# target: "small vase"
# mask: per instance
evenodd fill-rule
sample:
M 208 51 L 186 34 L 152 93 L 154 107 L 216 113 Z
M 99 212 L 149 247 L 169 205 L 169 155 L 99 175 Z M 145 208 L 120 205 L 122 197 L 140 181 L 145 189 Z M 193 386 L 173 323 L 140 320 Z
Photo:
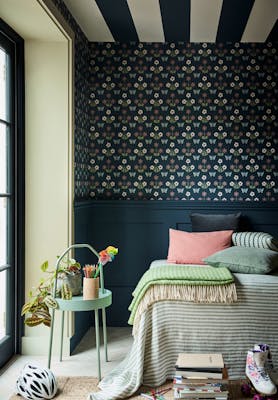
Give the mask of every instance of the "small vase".
M 57 277 L 57 287 L 56 291 L 61 293 L 61 290 L 64 284 L 67 284 L 72 293 L 73 296 L 80 295 L 82 290 L 82 277 L 81 272 L 73 273 L 75 274 L 70 273 L 60 272 Z
M 83 299 L 86 300 L 90 300 L 98 298 L 99 290 L 99 277 L 95 278 L 88 278 L 84 277 L 83 280 Z

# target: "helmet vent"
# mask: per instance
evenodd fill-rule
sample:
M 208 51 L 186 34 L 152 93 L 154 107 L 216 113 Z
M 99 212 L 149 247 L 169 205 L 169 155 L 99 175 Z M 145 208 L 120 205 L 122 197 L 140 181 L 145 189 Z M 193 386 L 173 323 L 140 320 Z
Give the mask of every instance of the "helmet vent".
M 46 394 L 47 393 L 48 394 L 49 393 L 48 389 L 44 383 L 41 383 L 43 388 L 44 388 Z

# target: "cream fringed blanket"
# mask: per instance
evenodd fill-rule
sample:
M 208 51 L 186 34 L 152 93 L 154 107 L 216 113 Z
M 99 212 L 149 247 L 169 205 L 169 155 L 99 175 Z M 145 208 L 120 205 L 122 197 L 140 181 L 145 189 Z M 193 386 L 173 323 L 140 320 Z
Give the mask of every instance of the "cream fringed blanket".
M 233 276 L 227 268 L 215 268 L 207 266 L 187 266 L 182 268 L 178 265 L 166 264 L 160 268 L 149 269 L 142 277 L 133 293 L 133 300 L 129 308 L 131 314 L 128 323 L 133 326 L 133 335 L 137 332 L 140 319 L 143 312 L 147 310 L 149 306 L 158 301 L 163 300 L 182 300 L 197 303 L 232 303 L 237 301 L 236 289 Z

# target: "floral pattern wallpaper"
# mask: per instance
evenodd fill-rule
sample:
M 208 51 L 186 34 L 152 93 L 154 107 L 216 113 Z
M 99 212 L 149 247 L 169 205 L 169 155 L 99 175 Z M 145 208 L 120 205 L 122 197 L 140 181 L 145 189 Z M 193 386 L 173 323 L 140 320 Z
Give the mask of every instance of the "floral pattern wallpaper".
M 90 91 L 89 80 L 90 75 L 89 71 L 90 59 L 89 43 L 86 37 L 74 19 L 62 0 L 52 0 L 56 7 L 60 12 L 73 30 L 75 35 L 75 78 L 74 90 L 75 112 L 75 125 L 74 140 L 75 144 L 74 157 L 75 198 L 88 198 L 90 194 L 90 173 L 91 147 L 90 124 L 89 95 Z
M 79 180 L 77 180 L 76 195 L 86 194 L 88 187 L 83 191 L 79 186 L 88 176 L 80 171 L 90 160 L 90 195 L 91 199 L 153 200 L 260 201 L 277 201 L 277 114 L 277 93 L 278 61 L 277 46 L 271 43 L 263 44 L 200 44 L 186 43 L 148 44 L 90 43 L 89 97 L 91 158 L 77 143 L 76 156 Z

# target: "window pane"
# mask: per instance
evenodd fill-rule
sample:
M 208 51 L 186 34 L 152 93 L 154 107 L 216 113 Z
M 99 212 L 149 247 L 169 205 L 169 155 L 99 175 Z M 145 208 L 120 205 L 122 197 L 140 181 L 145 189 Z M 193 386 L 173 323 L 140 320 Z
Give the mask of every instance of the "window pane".
M 0 198 L 0 266 L 6 264 L 7 264 L 7 236 L 8 232 L 7 227 L 7 205 L 8 201 L 7 198 Z M 2 294 L 0 289 L 1 298 L 0 303 L 2 302 Z
M 8 189 L 7 186 L 7 180 L 8 168 L 7 161 L 8 163 L 7 156 L 8 151 L 7 146 L 8 146 L 7 141 L 7 129 L 6 125 L 0 122 L 0 193 L 6 193 Z
M 7 102 L 8 84 L 8 74 L 7 76 L 8 71 L 7 66 L 8 68 L 8 54 L 0 48 L 0 118 L 4 120 L 7 120 L 7 112 L 8 106 Z
M 0 291 L 1 295 L 0 308 L 0 341 L 6 334 L 6 305 L 7 307 L 6 301 L 7 297 L 6 293 L 7 279 L 7 271 L 4 271 L 0 272 Z

